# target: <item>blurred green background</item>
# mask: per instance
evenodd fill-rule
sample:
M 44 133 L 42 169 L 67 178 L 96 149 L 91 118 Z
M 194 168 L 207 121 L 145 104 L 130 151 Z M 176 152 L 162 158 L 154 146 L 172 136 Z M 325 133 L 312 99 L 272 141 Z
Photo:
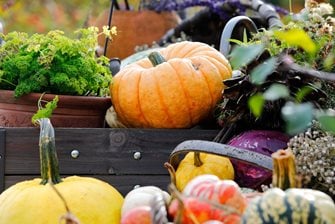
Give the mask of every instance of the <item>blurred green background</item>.
M 3 24 L 5 33 L 16 30 L 17 31 L 22 31 L 30 33 L 39 32 L 46 32 L 52 29 L 60 29 L 66 32 L 71 32 L 81 27 L 85 27 L 89 21 L 95 18 L 106 9 L 110 7 L 111 0 L 36 0 L 32 1 L 24 0 L 0 0 L 0 20 Z M 281 0 L 264 1 L 266 2 L 270 2 L 281 6 L 286 9 L 289 9 L 289 0 L 281 1 Z M 304 2 L 303 0 L 292 0 L 292 4 L 294 5 L 294 11 L 300 10 L 303 6 Z M 137 0 L 128 0 L 135 7 L 139 4 Z M 121 4 L 125 1 L 122 0 L 117 1 Z M 333 4 L 335 0 L 331 0 Z

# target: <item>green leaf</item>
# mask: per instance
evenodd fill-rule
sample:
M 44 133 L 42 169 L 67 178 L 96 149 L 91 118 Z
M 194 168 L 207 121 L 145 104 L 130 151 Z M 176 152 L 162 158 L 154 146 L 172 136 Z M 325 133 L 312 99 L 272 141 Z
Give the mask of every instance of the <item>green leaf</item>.
M 317 119 L 320 123 L 323 130 L 335 133 L 335 113 L 333 112 L 321 112 L 317 113 Z
M 289 90 L 285 85 L 279 84 L 272 84 L 264 93 L 263 95 L 266 100 L 270 100 L 273 101 L 281 98 L 285 98 L 289 96 Z
M 229 42 L 234 43 L 238 45 L 243 45 L 244 44 L 243 41 L 236 39 L 229 39 Z
M 252 70 L 250 75 L 251 77 L 251 82 L 257 84 L 261 84 L 265 81 L 268 76 L 269 75 L 273 73 L 277 66 L 277 59 L 276 57 L 272 57 L 256 67 Z
M 247 45 L 235 46 L 232 51 L 230 55 L 230 62 L 232 66 L 235 70 L 247 65 L 256 58 L 256 57 L 262 53 L 264 49 L 264 45 L 262 44 L 250 44 L 252 45 Z
M 245 28 L 243 31 L 243 36 L 242 40 L 234 39 L 229 39 L 229 42 L 234 43 L 238 45 L 244 45 L 248 43 L 248 40 L 247 31 Z
M 334 67 L 335 61 L 335 52 L 332 53 L 334 54 L 329 54 L 324 61 L 324 63 L 323 63 L 326 70 L 327 71 L 332 71 L 330 70 Z
M 243 43 L 247 43 L 248 42 L 248 38 L 247 31 L 245 28 L 243 31 Z
M 42 103 L 42 98 L 44 94 L 42 94 L 38 102 L 38 110 L 32 117 L 32 122 L 33 124 L 37 124 L 39 119 L 44 118 L 50 118 L 53 112 L 57 107 L 58 100 L 58 96 L 56 95 L 52 101 L 46 103 L 44 107 L 42 106 L 41 101 Z
M 307 95 L 313 91 L 313 88 L 310 86 L 305 86 L 301 88 L 296 94 L 296 101 L 297 103 L 301 103 L 306 95 Z
M 278 30 L 274 32 L 274 36 L 280 40 L 287 43 L 288 45 L 293 46 L 300 47 L 310 54 L 313 55 L 316 53 L 317 47 L 316 45 L 308 34 L 303 30 L 298 28 L 294 28 L 286 31 L 280 31 Z
M 295 104 L 291 102 L 287 102 L 284 106 L 281 111 L 283 120 L 286 122 L 286 132 L 291 135 L 295 135 L 304 131 L 310 124 L 313 118 L 313 104 L 309 103 L 309 102 L 301 104 Z
M 248 105 L 250 110 L 256 118 L 260 117 L 260 116 L 262 113 L 265 100 L 264 99 L 263 95 L 259 93 L 256 94 L 252 96 L 248 99 Z

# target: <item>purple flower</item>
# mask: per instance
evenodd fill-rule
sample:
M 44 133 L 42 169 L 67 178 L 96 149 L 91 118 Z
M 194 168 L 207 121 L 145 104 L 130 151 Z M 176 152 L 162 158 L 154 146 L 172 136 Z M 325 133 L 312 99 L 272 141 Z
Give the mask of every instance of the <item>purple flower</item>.
M 228 9 L 234 9 L 236 13 L 240 14 L 244 14 L 244 13 L 248 6 L 241 3 L 240 0 L 186 0 L 182 1 L 174 0 L 154 0 L 149 3 L 148 8 L 152 10 L 159 11 L 180 11 L 186 9 L 190 7 L 200 6 L 207 7 L 214 13 L 220 16 L 221 19 L 226 19 L 232 16 L 231 15 Z M 276 12 L 283 14 L 288 14 L 287 10 L 285 10 L 279 7 L 275 6 Z

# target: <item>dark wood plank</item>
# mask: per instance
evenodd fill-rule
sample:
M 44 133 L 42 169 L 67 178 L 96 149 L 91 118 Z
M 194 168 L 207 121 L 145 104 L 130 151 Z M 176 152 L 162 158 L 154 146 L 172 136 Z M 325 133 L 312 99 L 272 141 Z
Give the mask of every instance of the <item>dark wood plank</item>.
M 74 174 L 81 175 L 166 175 L 167 171 L 163 166 L 164 162 L 168 161 L 168 157 L 170 153 L 177 145 L 183 141 L 193 139 L 208 140 L 212 140 L 218 132 L 217 130 L 183 129 L 113 129 L 106 128 L 88 129 L 64 129 L 60 128 L 55 130 L 57 151 L 60 162 L 60 170 L 61 174 L 70 175 Z M 6 128 L 6 148 L 5 173 L 8 175 L 39 175 L 39 151 L 38 146 L 39 128 Z M 79 151 L 79 157 L 75 159 L 71 157 L 71 153 L 74 149 Z M 133 155 L 137 152 L 141 154 L 141 158 L 136 160 Z
M 5 139 L 6 141 L 5 134 L 5 129 L 2 129 L 1 127 L 0 132 L 0 192 L 2 192 L 5 186 Z
M 159 187 L 164 190 L 166 190 L 170 180 L 168 175 L 124 175 L 120 176 L 108 175 L 100 175 L 98 176 L 90 176 L 92 177 L 100 179 L 107 182 L 113 186 L 124 196 L 137 185 L 143 186 L 152 185 Z M 5 188 L 7 188 L 13 185 L 18 182 L 25 180 L 30 180 L 39 176 L 32 176 L 28 175 L 24 176 L 20 175 L 16 176 L 8 175 L 10 176 L 6 176 L 5 184 Z

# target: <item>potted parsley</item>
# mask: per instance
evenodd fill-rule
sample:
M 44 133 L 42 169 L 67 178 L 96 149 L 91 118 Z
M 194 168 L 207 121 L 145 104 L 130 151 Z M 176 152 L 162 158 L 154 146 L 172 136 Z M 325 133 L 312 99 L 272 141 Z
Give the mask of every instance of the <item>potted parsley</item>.
M 95 54 L 98 36 L 104 34 L 110 36 L 116 34 L 116 30 L 113 27 L 110 31 L 105 26 L 100 34 L 97 27 L 91 27 L 76 30 L 73 37 L 65 35 L 63 31 L 53 30 L 45 34 L 37 34 L 29 35 L 23 32 L 11 32 L 1 37 L 4 41 L 0 48 L 0 126 L 31 126 L 31 116 L 36 110 L 38 100 L 44 92 L 42 101 L 51 101 L 57 94 L 59 97 L 59 102 L 53 116 L 55 126 L 68 127 L 101 127 L 104 122 L 104 114 L 111 104 L 109 93 L 109 85 L 112 79 L 112 76 L 108 66 L 108 58 L 103 56 L 97 57 Z M 72 116 L 69 118 L 63 117 L 64 114 Z M 78 115 L 85 115 L 79 119 Z M 28 105 L 28 109 L 23 107 Z

